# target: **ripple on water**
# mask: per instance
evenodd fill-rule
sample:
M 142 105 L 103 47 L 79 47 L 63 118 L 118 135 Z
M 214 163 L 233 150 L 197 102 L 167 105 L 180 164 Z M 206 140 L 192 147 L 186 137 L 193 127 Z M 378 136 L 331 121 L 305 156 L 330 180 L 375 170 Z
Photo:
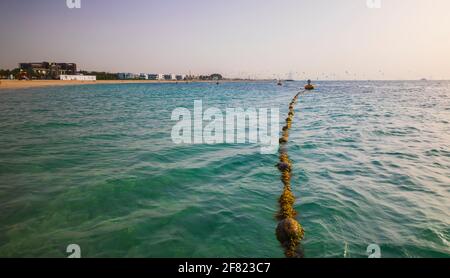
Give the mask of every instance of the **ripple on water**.
M 234 106 L 281 107 L 280 113 L 285 113 L 286 105 L 302 84 L 294 82 L 280 88 L 270 83 L 232 83 L 219 86 L 208 84 L 99 85 L 20 90 L 0 93 L 0 145 L 0 257 L 66 257 L 65 248 L 69 243 L 81 244 L 84 257 L 284 257 L 274 234 L 277 199 L 281 190 L 278 170 L 274 167 L 278 159 L 277 155 L 261 155 L 258 145 L 174 145 L 171 140 L 171 111 L 178 106 L 192 109 L 194 99 L 203 99 L 205 107 L 215 106 L 221 109 Z M 298 199 L 295 208 L 306 232 L 302 247 L 306 257 L 361 257 L 365 257 L 367 245 L 374 243 L 381 245 L 383 257 L 449 257 L 450 225 L 450 164 L 448 111 L 450 98 L 448 82 L 433 83 L 427 88 L 420 82 L 343 82 L 321 82 L 319 92 L 301 97 L 290 136 L 289 153 L 294 163 L 292 186 Z

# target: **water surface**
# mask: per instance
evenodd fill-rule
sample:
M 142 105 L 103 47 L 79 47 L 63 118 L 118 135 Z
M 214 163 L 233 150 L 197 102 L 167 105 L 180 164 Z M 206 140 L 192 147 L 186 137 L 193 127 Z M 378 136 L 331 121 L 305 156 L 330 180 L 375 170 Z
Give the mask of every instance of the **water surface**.
M 177 107 L 193 108 L 194 100 L 203 100 L 204 108 L 213 107 L 279 107 L 284 116 L 287 112 L 288 104 L 303 83 L 292 82 L 281 88 L 269 83 L 177 84 L 133 84 L 77 86 L 0 91 L 0 257 L 66 257 L 65 247 L 73 242 L 81 246 L 83 257 L 284 257 L 275 236 L 277 200 L 283 188 L 276 165 L 278 155 L 262 155 L 258 145 L 174 145 L 171 140 L 171 112 Z M 296 210 L 300 212 L 299 219 L 307 232 L 302 246 L 306 257 L 358 257 L 364 257 L 367 246 L 373 243 L 380 244 L 383 257 L 450 257 L 450 82 L 393 82 L 320 82 L 316 92 L 300 98 L 289 142 L 289 154 L 294 163 L 293 188 L 297 197 Z

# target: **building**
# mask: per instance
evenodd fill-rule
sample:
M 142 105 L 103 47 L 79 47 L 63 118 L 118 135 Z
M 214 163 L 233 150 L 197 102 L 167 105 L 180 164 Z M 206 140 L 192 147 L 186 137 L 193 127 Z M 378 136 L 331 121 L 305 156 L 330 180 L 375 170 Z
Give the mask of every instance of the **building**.
M 148 80 L 149 78 L 148 74 L 142 73 L 139 75 L 139 79 L 144 80 Z
M 57 75 L 75 75 L 77 72 L 77 67 L 75 63 L 57 63 L 51 65 L 54 66 L 57 72 Z
M 162 74 L 148 74 L 148 79 L 151 80 L 164 80 L 164 75 Z
M 140 75 L 132 73 L 118 73 L 118 79 L 122 80 L 139 79 Z
M 28 78 L 33 79 L 59 79 L 61 75 L 75 75 L 77 72 L 77 67 L 75 63 L 57 63 L 41 62 L 36 63 L 20 63 L 19 66 L 20 70 L 27 73 Z
M 148 79 L 151 80 L 159 80 L 158 75 L 159 74 L 148 74 Z
M 181 80 L 185 80 L 186 79 L 186 75 L 182 74 L 180 75 L 176 75 L 176 80 L 180 81 Z
M 67 80 L 85 81 L 96 81 L 96 76 L 94 75 L 60 75 L 60 80 L 64 80 L 69 81 Z

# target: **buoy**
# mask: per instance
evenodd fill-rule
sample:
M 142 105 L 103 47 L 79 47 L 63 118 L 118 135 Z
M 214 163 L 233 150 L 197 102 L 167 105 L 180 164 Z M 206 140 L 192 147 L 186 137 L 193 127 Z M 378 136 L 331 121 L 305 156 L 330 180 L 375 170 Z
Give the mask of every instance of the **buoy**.
M 305 90 L 314 90 L 315 88 L 313 85 L 309 84 L 307 85 L 305 85 Z
M 308 80 L 307 83 L 307 85 L 305 85 L 305 90 L 314 90 L 314 86 L 311 84 L 311 80 Z
M 304 236 L 304 231 L 300 223 L 296 219 L 297 213 L 294 207 L 295 201 L 295 197 L 292 191 L 291 182 L 292 163 L 289 158 L 286 146 L 289 140 L 289 131 L 293 123 L 295 112 L 294 108 L 299 96 L 303 92 L 299 92 L 292 100 L 289 106 L 288 116 L 286 119 L 286 124 L 283 128 L 281 139 L 280 137 L 279 162 L 276 166 L 281 173 L 281 180 L 284 186 L 283 192 L 278 201 L 280 207 L 276 217 L 279 221 L 276 230 L 276 236 L 284 249 L 286 257 L 292 258 L 303 257 L 303 255 L 299 252 L 300 242 Z
M 297 243 L 297 244 L 303 239 L 304 235 L 304 231 L 300 224 L 294 219 L 290 218 L 288 218 L 279 222 L 276 231 L 277 238 L 281 243 L 287 247 L 293 243 Z
M 287 171 L 287 172 L 291 172 L 291 165 L 289 163 L 283 162 L 279 162 L 281 163 L 277 164 L 278 169 L 282 172 Z
M 279 143 L 282 144 L 286 144 L 288 141 L 288 137 L 287 139 L 284 135 L 284 137 L 280 138 Z

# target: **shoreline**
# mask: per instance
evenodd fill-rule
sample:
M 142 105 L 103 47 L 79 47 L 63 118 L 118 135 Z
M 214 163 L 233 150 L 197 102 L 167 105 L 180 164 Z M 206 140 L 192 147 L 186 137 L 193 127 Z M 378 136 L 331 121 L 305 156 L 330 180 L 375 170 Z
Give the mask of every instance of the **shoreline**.
M 188 83 L 214 83 L 218 81 L 202 80 L 187 81 L 155 80 L 102 80 L 92 81 L 54 80 L 0 80 L 0 90 L 11 89 L 18 89 L 37 88 L 57 86 L 89 85 L 102 84 L 165 84 Z M 251 80 L 220 80 L 220 83 L 249 81 Z

